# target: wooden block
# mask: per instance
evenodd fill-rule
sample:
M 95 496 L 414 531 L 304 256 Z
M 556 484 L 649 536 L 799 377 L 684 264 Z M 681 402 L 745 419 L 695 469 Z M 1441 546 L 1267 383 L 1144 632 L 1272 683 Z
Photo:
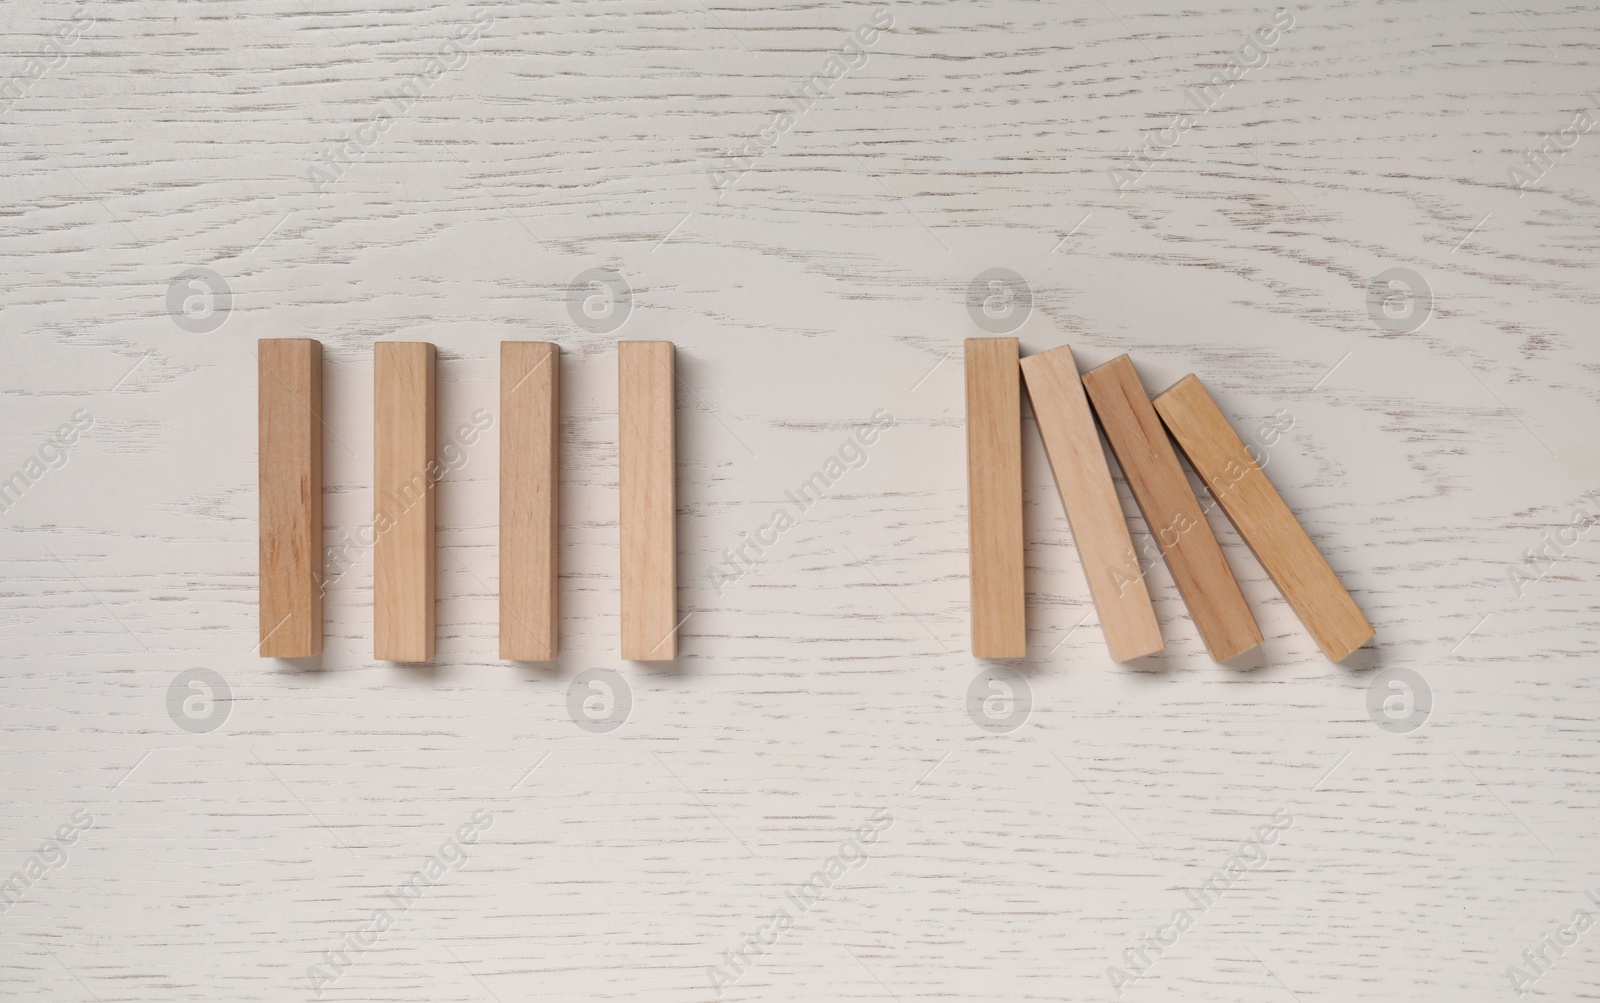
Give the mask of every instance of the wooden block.
M 500 616 L 499 655 L 502 659 L 540 661 L 555 659 L 557 652 L 558 597 L 559 389 L 560 347 L 553 342 L 505 342 L 501 344 L 500 389 L 501 430 L 500 447 Z
M 659 661 L 673 660 L 677 655 L 675 440 L 674 345 L 665 341 L 624 341 L 618 343 L 622 658 L 630 660 Z
M 1121 662 L 1160 651 L 1165 647 L 1146 584 L 1142 577 L 1099 434 L 1070 348 L 1064 346 L 1021 359 L 1021 367 L 1039 428 L 1112 658 Z
M 309 339 L 261 339 L 258 346 L 259 550 L 260 656 L 290 658 L 314 655 L 323 651 L 322 440 L 322 362 L 320 342 Z
M 1155 398 L 1154 406 L 1190 462 L 1328 659 L 1338 663 L 1373 637 L 1375 631 L 1299 522 L 1274 488 L 1197 377 L 1192 373 Z
M 433 657 L 435 634 L 435 551 L 434 544 L 436 484 L 443 471 L 436 458 L 436 390 L 434 345 L 420 342 L 376 342 L 375 347 L 375 482 L 374 533 L 375 659 L 399 662 L 427 661 Z
M 973 338 L 965 341 L 967 444 L 972 653 L 979 658 L 1021 658 L 1026 656 L 1024 557 L 1022 497 L 1019 346 L 1016 338 Z
M 1171 444 L 1127 354 L 1082 375 L 1083 382 L 1128 483 L 1213 660 L 1228 660 L 1260 644 L 1263 638 L 1216 539 L 1188 483 Z

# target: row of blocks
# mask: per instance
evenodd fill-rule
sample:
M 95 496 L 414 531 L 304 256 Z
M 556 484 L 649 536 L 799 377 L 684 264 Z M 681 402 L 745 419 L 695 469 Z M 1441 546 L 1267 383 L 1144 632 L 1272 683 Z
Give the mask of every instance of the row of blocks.
M 1020 396 L 1024 381 L 1111 656 L 1120 662 L 1159 652 L 1165 647 L 1106 459 L 1096 419 L 1211 657 L 1220 663 L 1260 646 L 1264 639 L 1180 464 L 1168 432 L 1328 659 L 1341 661 L 1375 635 L 1373 628 L 1200 381 L 1192 373 L 1151 400 L 1126 354 L 1080 375 L 1069 346 L 1022 358 L 1015 338 L 975 338 L 965 344 L 973 655 L 988 658 L 1023 658 L 1026 652 Z
M 1120 662 L 1159 652 L 1165 646 L 1102 447 L 1102 430 L 1212 658 L 1224 662 L 1261 644 L 1263 637 L 1178 461 L 1169 432 L 1327 657 L 1340 662 L 1374 635 L 1373 628 L 1197 378 L 1191 374 L 1151 401 L 1126 354 L 1081 375 L 1068 346 L 1023 358 L 1015 338 L 977 338 L 965 342 L 972 648 L 978 658 L 1023 658 L 1026 654 L 1020 398 L 1025 383 L 1111 655 Z M 308 339 L 264 339 L 259 351 L 260 655 L 303 658 L 323 650 L 321 343 Z M 444 469 L 436 458 L 435 347 L 422 341 L 375 344 L 374 657 L 391 662 L 432 659 L 435 633 L 435 493 Z M 547 342 L 502 342 L 500 394 L 500 658 L 536 662 L 557 657 L 560 346 Z M 674 408 L 674 345 L 664 341 L 618 342 L 621 642 L 623 659 L 672 660 L 677 649 Z
M 323 644 L 324 552 L 322 538 L 322 364 L 320 343 L 310 339 L 263 339 L 258 346 L 260 655 L 290 659 L 320 654 Z M 444 471 L 436 452 L 435 346 L 421 342 L 378 342 L 375 346 L 374 516 L 370 531 L 374 556 L 374 658 L 412 663 L 433 658 L 435 637 L 435 495 Z M 500 658 L 543 662 L 556 658 L 558 632 L 559 346 L 552 342 L 502 342 L 500 376 Z M 674 407 L 674 345 L 664 341 L 618 342 L 622 657 L 629 660 L 666 661 L 677 656 Z

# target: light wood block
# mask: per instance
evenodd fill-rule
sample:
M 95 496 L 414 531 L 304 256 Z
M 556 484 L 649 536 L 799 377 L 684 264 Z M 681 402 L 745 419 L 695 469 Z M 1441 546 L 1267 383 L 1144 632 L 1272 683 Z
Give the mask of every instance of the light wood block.
M 1197 377 L 1190 374 L 1154 399 L 1154 406 L 1188 459 L 1328 659 L 1338 663 L 1373 637 L 1375 632 L 1329 564 L 1273 486 Z
M 1082 375 L 1083 382 L 1126 479 L 1211 657 L 1219 663 L 1258 646 L 1264 640 L 1233 574 L 1185 476 L 1171 444 L 1127 354 Z
M 1112 659 L 1121 662 L 1158 652 L 1165 647 L 1146 584 L 1142 576 L 1102 443 L 1070 347 L 1064 346 L 1021 359 L 1021 367 L 1033 409 Z
M 322 359 L 320 342 L 309 339 L 260 339 L 258 346 L 258 423 L 260 656 L 290 658 L 314 655 L 323 651 L 322 438 Z
M 632 661 L 669 661 L 677 656 L 675 438 L 674 344 L 664 341 L 624 341 L 618 343 L 622 658 Z
M 553 342 L 505 342 L 501 344 L 500 387 L 500 616 L 499 655 L 501 659 L 539 661 L 555 659 L 557 653 L 558 591 L 559 397 L 560 347 Z
M 981 658 L 1025 658 L 1026 640 L 1022 490 L 1019 346 L 1016 338 L 973 338 L 965 341 L 967 447 L 972 653 Z
M 434 541 L 436 489 L 444 469 L 436 458 L 436 402 L 435 349 L 432 344 L 417 342 L 376 342 L 375 347 L 375 471 L 374 544 L 375 659 L 398 662 L 429 661 L 434 655 L 436 566 Z

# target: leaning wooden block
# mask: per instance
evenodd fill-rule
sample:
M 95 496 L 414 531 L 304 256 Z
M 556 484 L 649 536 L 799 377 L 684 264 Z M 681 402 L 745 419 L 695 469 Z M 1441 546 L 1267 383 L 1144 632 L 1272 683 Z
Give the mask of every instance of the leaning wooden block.
M 320 342 L 309 339 L 261 339 L 258 347 L 260 656 L 290 658 L 315 655 L 323 650 L 322 445 L 322 365 Z
M 1154 537 L 1213 660 L 1225 661 L 1257 646 L 1264 640 L 1216 539 L 1203 515 L 1170 443 L 1127 354 L 1082 375 L 1083 383 L 1151 533 Z
M 432 344 L 416 342 L 378 342 L 375 346 L 375 469 L 374 544 L 375 659 L 399 662 L 427 661 L 433 657 L 435 634 L 435 559 L 434 542 L 436 485 L 443 471 L 435 456 L 435 350 Z
M 969 540 L 972 653 L 980 658 L 1021 658 L 1026 656 L 1024 561 L 1022 497 L 1019 347 L 1016 338 L 973 338 L 965 341 Z
M 502 659 L 538 661 L 554 659 L 557 654 L 557 547 L 559 475 L 559 384 L 560 348 L 553 342 L 502 342 L 501 346 L 500 389 L 501 430 L 500 447 L 500 614 L 499 654 Z
M 622 658 L 632 661 L 673 660 L 677 655 L 675 441 L 674 344 L 664 341 L 624 341 L 618 343 Z
M 1165 647 L 1147 588 L 1141 574 L 1098 431 L 1070 347 L 1064 346 L 1020 360 L 1035 415 L 1111 656 L 1119 663 L 1159 651 Z
M 1300 523 L 1275 489 L 1197 377 L 1190 374 L 1154 399 L 1154 406 L 1190 462 L 1328 659 L 1338 663 L 1374 636 L 1374 630 Z

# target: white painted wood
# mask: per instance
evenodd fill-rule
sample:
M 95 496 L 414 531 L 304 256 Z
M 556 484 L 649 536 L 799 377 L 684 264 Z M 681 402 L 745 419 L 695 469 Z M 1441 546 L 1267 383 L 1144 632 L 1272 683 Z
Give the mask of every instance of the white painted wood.
M 706 975 L 881 808 L 894 821 L 722 999 L 1116 999 L 1106 974 L 1280 808 L 1293 816 L 1268 859 L 1209 910 L 1122 997 L 1127 1000 L 1511 999 L 1505 971 L 1598 887 L 1596 531 L 1517 597 L 1506 573 L 1600 483 L 1595 275 L 1600 134 L 1585 134 L 1520 198 L 1506 171 L 1587 106 L 1599 81 L 1592 9 L 1374 0 L 1294 9 L 1295 27 L 1120 198 L 1107 172 L 1272 16 L 1271 7 L 992 2 L 893 5 L 893 27 L 720 199 L 707 174 L 874 16 L 870 5 L 510 4 L 321 197 L 306 176 L 326 147 L 362 124 L 474 18 L 468 5 L 141 0 L 35 1 L 0 10 L 0 86 L 73 23 L 65 58 L 0 103 L 5 215 L 0 231 L 0 474 L 10 476 L 81 408 L 75 445 L 0 515 L 4 772 L 0 880 L 64 824 L 77 841 L 0 919 L 0 980 L 14 997 L 57 1001 L 315 999 L 307 973 L 476 812 L 490 813 L 466 865 L 431 888 L 322 997 L 343 1000 L 715 999 Z M 1024 275 L 1033 292 L 1024 350 L 1070 342 L 1085 369 L 1128 350 L 1153 390 L 1198 372 L 1247 440 L 1279 409 L 1293 416 L 1266 469 L 1378 629 L 1376 645 L 1339 668 L 1326 663 L 1219 512 L 1211 519 L 1268 639 L 1255 663 L 1212 665 L 1159 562 L 1149 574 L 1168 647 L 1164 660 L 1119 668 L 1108 660 L 1035 430 L 1026 428 L 1032 718 L 1011 734 L 985 733 L 970 718 L 960 358 L 970 280 L 996 266 Z M 495 400 L 499 340 L 550 339 L 563 344 L 562 656 L 553 670 L 496 660 L 496 426 L 480 435 L 439 495 L 439 655 L 429 667 L 373 663 L 369 551 L 329 586 L 325 655 L 294 665 L 255 657 L 255 340 L 288 335 L 325 343 L 327 544 L 371 520 L 371 344 L 380 337 L 438 344 L 440 443 Z M 659 670 L 617 664 L 616 337 L 666 338 L 679 345 L 681 659 Z M 852 469 L 721 596 L 708 569 L 881 409 L 894 417 Z M 1434 316 L 1410 334 L 1381 329 L 1366 311 L 1368 283 L 1392 267 L 1414 269 L 1433 289 Z M 1422 729 L 1392 735 L 1368 718 L 1368 682 L 1392 667 L 1419 672 L 1435 699 Z M 633 294 L 621 331 L 595 334 L 573 323 L 566 286 L 590 267 L 620 270 Z M 212 268 L 232 290 L 231 314 L 212 334 L 184 331 L 167 314 L 168 287 L 189 268 Z M 568 687 L 587 669 L 621 670 L 632 715 L 609 734 L 581 730 L 568 715 Z M 191 668 L 220 673 L 236 699 L 215 731 L 184 731 L 166 709 L 168 686 Z M 1588 930 L 1533 987 L 1552 1000 L 1593 996 L 1600 932 Z

